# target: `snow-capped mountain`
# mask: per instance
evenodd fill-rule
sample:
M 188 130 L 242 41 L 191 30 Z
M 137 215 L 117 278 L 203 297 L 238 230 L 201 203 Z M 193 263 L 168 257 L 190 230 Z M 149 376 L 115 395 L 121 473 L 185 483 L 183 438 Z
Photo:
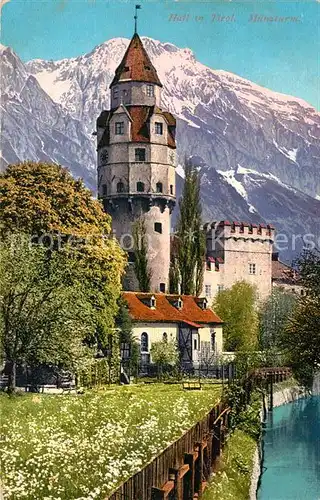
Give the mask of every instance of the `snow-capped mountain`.
M 144 37 L 143 42 L 164 86 L 162 106 L 178 117 L 177 138 L 179 163 L 183 163 L 185 156 L 196 156 L 201 163 L 204 216 L 206 220 L 226 218 L 256 222 L 263 220 L 274 223 L 280 230 L 313 232 L 319 222 L 319 202 L 314 198 L 320 195 L 320 114 L 311 106 L 300 99 L 274 92 L 223 70 L 213 70 L 198 62 L 191 51 Z M 24 64 L 10 48 L 2 48 L 1 96 L 2 112 L 2 152 L 0 169 L 12 162 L 27 159 L 56 161 L 70 168 L 74 175 L 81 176 L 91 188 L 95 189 L 95 143 L 91 133 L 95 130 L 95 121 L 101 110 L 109 108 L 109 84 L 129 42 L 126 38 L 108 40 L 88 54 L 75 58 L 56 61 L 34 60 Z M 182 185 L 182 179 L 178 174 L 178 187 Z
M 296 189 L 286 185 L 272 174 L 264 174 L 238 166 L 236 170 L 222 171 L 217 171 L 206 164 L 201 157 L 195 156 L 190 159 L 200 169 L 201 181 L 201 193 L 203 205 L 203 221 L 208 222 L 222 219 L 235 220 L 235 213 L 237 221 L 244 221 L 254 223 L 273 223 L 277 230 L 277 249 L 281 252 L 282 258 L 289 261 L 298 254 L 306 243 L 310 245 L 316 243 L 319 247 L 320 237 L 320 201 Z M 184 182 L 180 179 L 177 183 L 177 190 L 179 195 Z
M 11 49 L 2 46 L 1 53 L 1 146 L 0 169 L 4 169 L 6 165 L 28 159 L 33 160 L 54 161 L 70 168 L 75 176 L 82 176 L 92 188 L 95 184 L 95 147 L 93 139 L 89 136 L 82 122 L 71 115 L 59 104 L 55 102 L 41 87 L 35 77 L 29 74 L 25 66 Z
M 196 60 L 191 50 L 179 48 L 169 43 L 163 43 L 143 36 L 143 42 L 163 84 L 163 106 L 179 118 L 177 138 L 181 160 L 183 155 L 200 155 L 207 164 L 221 170 L 236 169 L 238 164 L 260 172 L 272 173 L 282 181 L 314 196 L 320 195 L 320 144 L 320 114 L 303 100 L 271 91 L 228 72 L 210 69 Z M 129 42 L 126 38 L 117 38 L 109 41 L 97 47 L 90 53 L 81 57 L 53 62 L 38 60 L 27 63 L 26 67 L 37 79 L 46 92 L 76 118 L 81 121 L 90 133 L 94 128 L 96 119 L 102 109 L 107 109 L 109 105 L 109 84 Z

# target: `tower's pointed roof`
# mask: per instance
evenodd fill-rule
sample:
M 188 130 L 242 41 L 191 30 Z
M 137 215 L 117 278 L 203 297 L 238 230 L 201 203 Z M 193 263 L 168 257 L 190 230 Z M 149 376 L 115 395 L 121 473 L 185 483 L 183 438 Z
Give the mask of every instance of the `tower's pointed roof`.
M 154 83 L 160 86 L 162 86 L 157 74 L 156 70 L 152 64 L 139 36 L 136 32 L 133 36 L 129 45 L 120 64 L 117 68 L 113 79 L 111 83 L 110 87 L 124 80 L 139 81 Z

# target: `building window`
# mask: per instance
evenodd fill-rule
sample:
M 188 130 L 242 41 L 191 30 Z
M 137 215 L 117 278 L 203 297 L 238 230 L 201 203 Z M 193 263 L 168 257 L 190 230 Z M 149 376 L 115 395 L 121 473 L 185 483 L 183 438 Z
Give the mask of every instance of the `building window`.
M 145 332 L 144 331 L 141 335 L 140 350 L 142 352 L 149 352 L 148 345 L 149 341 L 148 340 L 148 334 Z
M 118 87 L 114 87 L 113 92 L 113 98 L 117 99 L 118 97 Z
M 135 161 L 138 162 L 142 162 L 146 161 L 146 150 L 143 148 L 136 148 L 135 151 Z
M 256 264 L 254 263 L 250 263 L 249 266 L 249 274 L 251 275 L 255 275 L 256 273 Z
M 173 195 L 173 185 L 170 185 L 170 194 Z
M 148 84 L 146 88 L 146 92 L 148 97 L 154 97 L 154 86 L 149 84 Z
M 161 293 L 165 293 L 166 287 L 165 283 L 160 283 L 160 284 L 159 288 Z
M 102 192 L 103 196 L 107 196 L 107 184 L 103 184 L 102 187 Z
M 137 182 L 137 192 L 144 192 L 145 187 L 143 182 L 139 182 L 141 181 Z
M 126 89 L 125 88 L 122 92 L 123 97 L 127 96 L 128 93 Z
M 119 181 L 117 184 L 117 192 L 119 193 L 123 193 L 124 191 L 124 185 L 122 181 Z
M 205 293 L 206 297 L 211 297 L 212 290 L 211 288 L 211 284 L 206 284 L 205 287 Z
M 218 291 L 218 293 L 224 290 L 224 286 L 222 285 L 218 285 L 217 289 Z
M 157 307 L 156 306 L 156 299 L 153 297 L 151 297 L 150 303 L 150 307 L 153 308 Z
M 163 341 L 166 342 L 168 341 L 168 336 L 166 332 L 164 332 L 163 335 Z
M 194 350 L 197 350 L 197 340 L 198 339 L 194 338 Z
M 163 191 L 163 184 L 160 182 L 159 181 L 156 185 L 156 192 L 158 193 L 162 193 Z
M 154 231 L 160 234 L 162 234 L 162 223 L 157 222 L 155 223 L 154 224 Z
M 163 123 L 161 122 L 156 122 L 155 125 L 155 134 L 159 135 L 163 135 Z
M 115 125 L 115 134 L 118 135 L 123 135 L 124 133 L 124 122 L 116 122 Z

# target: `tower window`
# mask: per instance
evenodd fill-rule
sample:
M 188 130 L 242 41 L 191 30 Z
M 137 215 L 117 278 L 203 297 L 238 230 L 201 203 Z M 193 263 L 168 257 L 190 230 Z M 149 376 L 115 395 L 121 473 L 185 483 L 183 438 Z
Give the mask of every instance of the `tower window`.
M 163 191 L 163 184 L 160 182 L 159 181 L 156 185 L 156 192 L 158 193 L 162 193 Z
M 113 90 L 113 98 L 118 98 L 118 87 L 115 87 Z
M 135 151 L 135 161 L 138 162 L 142 162 L 146 161 L 146 152 L 145 148 L 136 148 Z
M 154 97 L 154 89 L 153 85 L 148 84 L 146 88 L 146 93 L 148 97 Z
M 155 125 L 155 133 L 158 135 L 163 135 L 163 123 L 161 122 L 156 122 Z
M 170 185 L 170 194 L 173 195 L 173 185 Z
M 115 125 L 115 134 L 118 135 L 123 135 L 124 133 L 124 122 L 116 122 Z
M 197 340 L 198 339 L 194 338 L 194 350 L 197 350 Z
M 207 297 L 211 297 L 211 292 L 212 294 L 211 284 L 206 284 L 205 287 L 205 296 Z
M 148 334 L 145 332 L 144 332 L 141 334 L 140 347 L 141 352 L 148 352 Z
M 160 233 L 158 234 L 162 234 L 162 223 L 157 222 L 155 223 L 154 224 L 154 228 L 155 232 Z
M 250 263 L 249 266 L 249 274 L 251 275 L 255 275 L 256 273 L 256 264 L 254 263 Z
M 165 293 L 166 288 L 165 283 L 160 283 L 159 288 L 161 293 Z
M 119 181 L 117 184 L 117 192 L 119 193 L 123 193 L 124 191 L 124 185 L 122 181 Z
M 164 332 L 163 335 L 163 341 L 166 342 L 168 341 L 168 336 L 166 332 Z
M 107 184 L 103 184 L 102 187 L 102 192 L 103 196 L 106 196 L 107 194 Z
M 145 188 L 145 187 L 144 183 L 139 181 L 138 183 L 137 181 L 137 192 L 144 192 Z

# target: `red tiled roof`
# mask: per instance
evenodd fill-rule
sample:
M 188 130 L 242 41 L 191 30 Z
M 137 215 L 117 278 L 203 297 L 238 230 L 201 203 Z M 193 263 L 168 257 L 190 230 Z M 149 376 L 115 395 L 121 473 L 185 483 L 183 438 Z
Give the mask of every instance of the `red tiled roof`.
M 149 142 L 150 138 L 149 129 L 147 125 L 148 118 L 150 117 L 150 112 L 152 108 L 148 106 L 131 106 L 127 108 L 132 120 L 131 127 L 132 141 L 143 142 Z
M 275 281 L 282 282 L 290 284 L 298 284 L 299 280 L 299 276 L 297 272 L 292 268 L 288 265 L 284 263 L 279 260 L 272 260 L 272 280 Z
M 150 142 L 149 121 L 155 110 L 155 106 L 136 105 L 124 106 L 131 118 L 131 133 L 133 142 Z M 106 127 L 106 128 L 100 141 L 98 147 L 109 145 L 110 137 L 108 120 L 109 122 L 115 110 L 112 110 L 108 112 L 102 112 L 97 121 L 97 126 Z M 176 146 L 173 131 L 169 129 L 174 125 L 170 125 L 168 128 L 168 146 L 175 148 Z M 163 115 L 168 123 L 168 116 L 172 116 L 171 123 L 176 122 L 172 114 L 168 112 L 164 112 L 158 108 L 157 108 L 155 113 Z
M 202 309 L 197 303 L 197 297 L 184 295 L 179 296 L 175 296 L 158 293 L 154 294 L 149 293 L 131 292 L 124 292 L 123 295 L 128 304 L 130 315 L 134 321 L 159 322 L 183 322 L 194 326 L 199 323 L 222 323 L 222 320 L 210 308 L 206 309 Z M 152 309 L 140 299 L 147 299 L 152 296 L 156 297 L 156 307 Z M 181 309 L 177 309 L 172 303 L 176 297 L 181 297 L 183 304 Z
M 138 34 L 135 33 L 131 40 L 129 45 L 120 64 L 117 68 L 110 87 L 124 80 L 139 81 L 154 83 L 162 87 L 162 85 L 159 79 L 155 68 L 154 68 Z

